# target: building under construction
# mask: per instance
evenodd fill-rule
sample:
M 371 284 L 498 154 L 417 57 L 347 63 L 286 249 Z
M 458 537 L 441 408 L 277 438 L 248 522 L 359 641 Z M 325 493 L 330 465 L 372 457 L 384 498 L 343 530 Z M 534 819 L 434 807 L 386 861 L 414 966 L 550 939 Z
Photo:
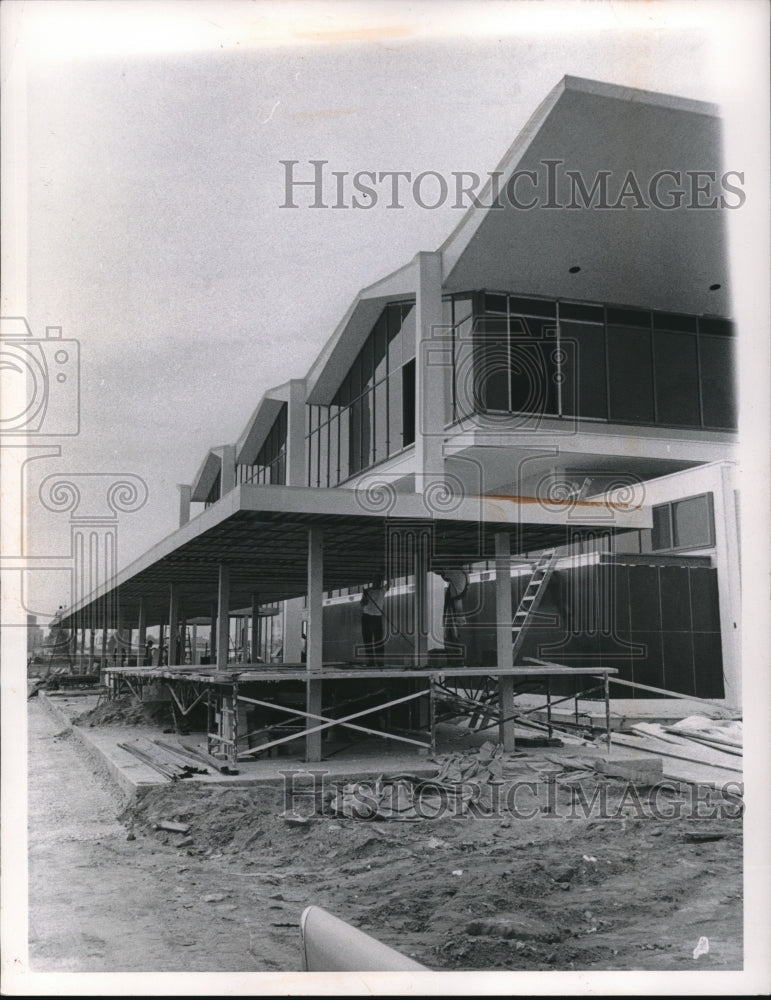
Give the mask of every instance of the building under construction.
M 552 700 L 595 698 L 602 718 L 617 697 L 650 714 L 669 691 L 736 708 L 741 704 L 738 501 L 736 486 L 735 330 L 732 321 L 724 219 L 737 198 L 721 163 L 720 119 L 714 106 L 566 76 L 542 103 L 445 242 L 359 292 L 311 367 L 263 394 L 238 441 L 209 449 L 192 483 L 180 486 L 180 527 L 98 589 L 79 598 L 60 618 L 86 650 L 95 629 L 117 632 L 117 653 L 101 656 L 113 689 L 163 680 L 184 717 L 206 706 L 210 748 L 238 763 L 302 738 L 306 761 L 322 758 L 324 733 L 341 728 L 361 738 L 376 735 L 416 749 L 435 745 L 437 719 L 451 715 L 499 721 L 501 743 L 512 746 L 517 695 L 541 691 Z M 382 643 L 363 645 L 361 594 L 383 578 Z M 144 655 L 150 628 L 158 638 L 152 658 Z

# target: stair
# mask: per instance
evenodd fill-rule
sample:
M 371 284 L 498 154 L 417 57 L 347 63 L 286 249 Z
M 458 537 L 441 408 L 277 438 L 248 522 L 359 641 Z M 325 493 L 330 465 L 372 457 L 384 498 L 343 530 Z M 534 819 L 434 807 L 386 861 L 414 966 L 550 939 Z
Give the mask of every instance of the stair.
M 513 661 L 515 665 L 525 639 L 526 631 L 536 614 L 554 569 L 556 558 L 556 549 L 552 548 L 544 551 L 538 559 L 533 568 L 533 573 L 523 594 L 512 621 Z

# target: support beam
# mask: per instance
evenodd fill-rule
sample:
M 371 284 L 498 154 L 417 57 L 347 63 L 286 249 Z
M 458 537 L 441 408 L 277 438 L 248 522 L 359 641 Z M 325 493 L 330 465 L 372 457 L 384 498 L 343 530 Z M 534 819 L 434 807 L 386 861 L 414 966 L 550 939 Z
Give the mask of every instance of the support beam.
M 179 584 L 172 582 L 169 586 L 169 665 L 179 665 L 179 657 L 177 648 L 179 631 L 179 609 L 180 605 L 179 594 Z
M 229 610 L 230 594 L 230 577 L 229 568 L 226 564 L 220 563 L 219 568 L 217 617 L 217 645 L 216 664 L 218 669 L 225 669 L 228 662 L 230 622 Z
M 249 643 L 249 662 L 253 663 L 257 662 L 259 635 L 259 594 L 253 593 L 251 596 L 251 610 L 250 627 L 248 639 Z
M 209 659 L 211 664 L 216 664 L 217 646 L 217 605 L 216 604 L 212 604 L 210 616 L 210 654 Z
M 415 612 L 415 642 L 414 649 L 416 664 L 424 667 L 428 661 L 428 637 L 431 626 L 431 616 L 429 604 L 430 589 L 429 584 L 430 542 L 430 534 L 417 526 L 414 533 L 414 561 L 415 585 L 414 590 Z
M 188 484 L 177 484 L 179 495 L 179 526 L 181 527 L 189 522 L 190 518 L 190 514 L 192 487 Z
M 308 555 L 307 578 L 308 611 L 306 667 L 308 675 L 306 683 L 307 711 L 312 715 L 321 715 L 322 701 L 322 682 L 309 676 L 314 673 L 318 674 L 322 671 L 323 661 L 323 534 L 321 528 L 308 528 Z M 306 735 L 306 761 L 321 761 L 321 734 L 319 730 Z
M 499 531 L 495 536 L 495 571 L 497 668 L 510 670 L 513 666 L 511 573 L 510 546 L 510 537 L 507 531 Z M 515 745 L 515 723 L 512 717 L 514 706 L 514 678 L 510 676 L 499 677 L 500 718 L 499 739 L 506 751 L 514 750 Z
M 447 417 L 446 402 L 448 395 L 444 380 L 451 369 L 451 357 L 445 359 L 448 332 L 443 326 L 442 285 L 442 252 L 418 252 L 414 260 L 416 283 L 416 329 L 415 436 L 415 492 L 425 494 L 432 482 L 443 481 L 444 460 L 442 451 Z
M 286 485 L 291 486 L 306 486 L 307 468 L 305 456 L 306 440 L 306 408 L 305 404 L 306 392 L 305 379 L 292 379 L 289 384 L 289 396 L 287 408 L 287 430 Z
M 137 666 L 142 666 L 144 662 L 144 653 L 146 642 L 147 632 L 146 615 L 144 598 L 139 599 L 137 629 L 138 633 L 137 642 Z

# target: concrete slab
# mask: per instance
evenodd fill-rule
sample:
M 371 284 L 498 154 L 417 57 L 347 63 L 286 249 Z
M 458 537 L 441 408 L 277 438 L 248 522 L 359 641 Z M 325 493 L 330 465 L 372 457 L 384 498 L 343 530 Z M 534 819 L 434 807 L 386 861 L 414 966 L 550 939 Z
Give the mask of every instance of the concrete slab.
M 315 764 L 306 764 L 300 754 L 239 762 L 240 774 L 228 776 L 215 771 L 183 780 L 188 783 L 233 787 L 246 787 L 259 783 L 282 784 L 287 770 L 297 774 L 308 773 L 309 769 L 326 771 L 332 779 L 349 777 L 373 778 L 384 774 L 407 773 L 421 777 L 429 777 L 436 773 L 436 764 L 430 763 L 427 755 L 385 749 L 373 740 Z M 41 691 L 38 696 L 45 707 L 64 726 L 72 727 L 73 733 L 88 753 L 102 761 L 113 779 L 127 796 L 140 794 L 147 789 L 172 783 L 152 768 L 117 745 L 143 737 L 150 740 L 161 739 L 173 746 L 177 741 L 173 734 L 165 734 L 156 726 L 72 726 L 73 719 L 96 705 L 97 696 L 72 698 L 61 695 L 53 699 Z M 205 748 L 205 741 L 201 734 L 190 734 L 184 741 Z

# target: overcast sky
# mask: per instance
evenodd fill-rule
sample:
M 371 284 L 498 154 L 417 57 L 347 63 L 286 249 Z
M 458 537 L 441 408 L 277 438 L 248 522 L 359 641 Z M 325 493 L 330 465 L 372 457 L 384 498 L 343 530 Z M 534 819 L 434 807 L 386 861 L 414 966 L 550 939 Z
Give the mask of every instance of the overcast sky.
M 404 210 L 320 210 L 284 208 L 284 160 L 328 159 L 330 170 L 491 171 L 546 94 L 567 74 L 720 103 L 739 134 L 747 131 L 739 110 L 764 64 L 765 32 L 747 49 L 754 4 L 535 4 L 393 3 L 274 5 L 257 3 L 35 3 L 8 3 L 5 52 L 26 55 L 28 98 L 26 124 L 27 290 L 4 289 L 3 314 L 26 314 L 37 338 L 52 324 L 81 344 L 81 432 L 61 441 L 62 457 L 36 461 L 28 482 L 31 555 L 66 555 L 69 535 L 67 516 L 40 509 L 34 500 L 40 479 L 53 472 L 134 473 L 148 484 L 148 504 L 119 522 L 119 562 L 125 564 L 177 527 L 177 483 L 190 483 L 210 446 L 235 441 L 266 388 L 304 375 L 359 289 L 442 242 L 461 217 L 451 204 L 431 212 L 408 201 Z M 69 598 L 60 574 L 40 573 L 30 580 L 30 610 L 46 615 Z M 6 74 L 17 65 L 5 56 Z

